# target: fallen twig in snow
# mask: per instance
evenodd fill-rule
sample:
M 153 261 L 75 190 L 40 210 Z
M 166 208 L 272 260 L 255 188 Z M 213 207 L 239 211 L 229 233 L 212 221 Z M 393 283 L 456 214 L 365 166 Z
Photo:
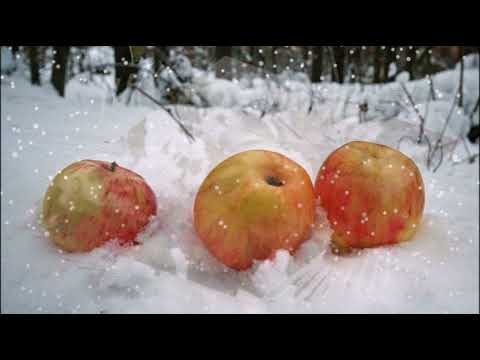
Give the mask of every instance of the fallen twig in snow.
M 284 126 L 298 138 L 298 139 L 303 140 L 304 138 L 299 134 L 291 127 L 289 125 L 282 121 L 283 120 L 279 118 L 278 121 Z
M 170 109 L 166 107 L 150 95 L 140 88 L 135 85 L 132 85 L 132 89 L 139 91 L 140 93 L 162 108 L 162 110 L 163 110 L 169 114 L 174 121 L 178 124 L 181 129 L 186 135 L 190 140 L 195 141 L 195 138 L 181 122 L 181 121 L 176 118 L 173 113 Z

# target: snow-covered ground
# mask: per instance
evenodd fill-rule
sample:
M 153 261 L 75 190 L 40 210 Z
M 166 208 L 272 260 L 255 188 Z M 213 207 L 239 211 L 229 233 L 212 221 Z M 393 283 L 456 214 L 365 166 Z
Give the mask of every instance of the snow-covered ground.
M 311 113 L 307 113 L 311 86 L 300 77 L 285 79 L 281 87 L 258 79 L 249 84 L 215 80 L 205 73 L 195 74 L 194 85 L 214 106 L 208 108 L 174 107 L 179 116 L 196 138 L 194 142 L 188 140 L 167 113 L 135 94 L 131 107 L 118 102 L 110 103 L 107 94 L 97 86 L 84 84 L 76 79 L 68 83 L 66 99 L 59 98 L 50 86 L 32 87 L 21 73 L 2 77 L 1 96 L 1 304 L 3 313 L 380 313 L 477 313 L 479 308 L 479 163 L 453 162 L 466 158 L 465 148 L 460 143 L 435 174 L 425 167 L 425 147 L 404 143 L 401 149 L 415 160 L 422 172 L 426 188 L 426 205 L 423 223 L 412 241 L 404 244 L 361 251 L 349 256 L 336 256 L 328 250 L 329 226 L 320 208 L 313 237 L 303 245 L 294 257 L 280 250 L 274 260 L 257 263 L 251 270 L 239 273 L 228 269 L 211 257 L 194 233 L 192 223 L 192 206 L 197 189 L 210 170 L 220 161 L 240 151 L 260 148 L 278 151 L 302 164 L 314 180 L 319 167 L 330 152 L 347 141 L 364 139 L 396 147 L 400 136 L 417 136 L 418 120 L 397 83 L 382 86 L 325 84 L 314 87 L 315 104 Z M 125 249 L 109 244 L 88 254 L 66 254 L 54 247 L 39 224 L 40 206 L 49 182 L 57 172 L 74 161 L 87 158 L 114 161 L 141 174 L 156 192 L 159 209 L 158 216 L 140 237 L 141 246 Z M 450 108 L 458 83 L 458 69 L 433 76 L 437 100 L 428 102 L 429 87 L 426 80 L 408 82 L 407 86 L 423 114 L 428 101 L 427 134 L 435 141 Z M 465 108 L 468 115 L 478 96 L 478 60 L 478 56 L 467 61 L 465 77 Z M 456 110 L 446 134 L 451 140 L 468 130 L 469 118 Z M 357 103 L 368 100 L 370 109 L 365 123 L 359 125 Z M 249 104 L 278 102 L 265 116 Z M 479 146 L 468 144 L 471 153 L 478 153 Z

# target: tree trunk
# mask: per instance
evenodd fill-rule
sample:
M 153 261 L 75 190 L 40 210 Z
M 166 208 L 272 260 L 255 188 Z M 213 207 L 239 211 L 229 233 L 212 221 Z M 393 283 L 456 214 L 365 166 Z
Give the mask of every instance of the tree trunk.
M 381 73 L 382 57 L 384 60 L 384 54 L 383 56 L 382 51 L 380 45 L 375 47 L 374 58 L 374 80 L 373 78 L 374 83 L 380 83 L 381 81 Z
M 41 84 L 39 69 L 40 69 L 39 64 L 39 56 L 38 47 L 34 46 L 29 46 L 28 48 L 27 46 L 27 51 L 30 65 L 29 63 L 31 78 L 31 84 L 40 86 Z
M 310 47 L 308 46 L 304 46 L 303 49 L 303 59 L 305 63 L 307 63 L 309 59 L 309 53 Z
M 463 108 L 463 93 L 464 73 L 464 48 L 462 45 L 459 50 L 460 62 L 460 78 L 459 91 L 458 106 L 461 108 Z
M 13 66 L 11 72 L 15 72 L 17 69 L 17 55 L 19 51 L 19 46 L 12 46 L 11 48 L 12 56 Z
M 156 46 L 153 53 L 153 61 L 154 81 L 155 87 L 159 87 L 158 77 L 160 74 L 160 70 L 162 63 L 166 61 L 168 58 L 169 50 L 167 46 Z
M 392 53 L 391 49 L 393 48 L 395 49 L 395 47 L 393 47 L 387 46 L 385 50 L 384 64 L 383 70 L 384 82 L 388 82 L 389 80 L 389 75 L 390 63 L 395 62 L 396 50 L 394 50 Z
M 351 83 L 358 82 L 356 81 L 361 82 L 362 76 L 361 65 L 362 49 L 359 45 L 358 47 L 351 47 L 351 50 L 353 50 L 353 54 L 348 54 L 347 64 L 351 64 L 350 65 L 352 69 L 352 75 L 356 75 L 353 77 L 351 77 L 349 82 Z
M 432 53 L 428 52 L 428 48 L 425 48 L 424 52 L 420 55 L 420 58 L 418 58 L 417 63 L 420 64 L 423 60 L 424 57 L 425 59 L 425 73 L 430 75 L 433 73 L 432 66 L 431 58 L 431 54 Z
M 67 70 L 68 59 L 70 47 L 66 46 L 59 46 L 54 48 L 55 52 L 54 57 L 54 61 L 52 73 L 51 78 L 51 82 L 61 97 L 65 97 L 65 89 Z
M 250 47 L 251 63 L 257 70 L 262 68 L 260 65 L 260 61 L 262 61 L 265 67 L 265 58 L 262 53 L 259 52 L 260 48 L 261 50 L 263 48 L 260 46 L 252 46 Z
M 225 46 L 217 46 L 215 49 L 216 73 L 216 78 L 222 78 L 231 79 L 232 77 L 231 65 L 232 48 Z
M 133 64 L 130 50 L 128 46 L 124 46 L 122 47 L 114 47 L 115 67 L 116 92 L 116 96 L 118 96 L 127 88 L 130 77 L 131 76 L 137 73 L 137 69 L 124 66 L 124 62 L 126 61 L 128 66 Z
M 303 46 L 303 68 L 300 68 L 300 71 L 303 70 L 305 74 L 311 78 L 310 69 L 311 71 L 310 65 L 309 67 L 310 61 L 310 56 L 309 52 L 311 48 L 310 46 Z
M 154 79 L 154 83 L 156 88 L 158 88 L 159 84 L 158 79 L 161 62 L 159 51 L 154 51 L 153 58 L 153 63 Z
M 406 64 L 406 69 L 409 74 L 409 80 L 414 80 L 414 66 L 416 62 L 416 52 L 417 48 L 416 46 L 412 46 L 411 49 L 409 48 L 406 50 L 407 58 L 410 58 L 410 61 L 407 61 Z
M 311 80 L 313 83 L 317 83 L 321 81 L 321 77 L 323 73 L 323 47 L 321 46 L 315 46 L 313 47 L 312 48 L 313 52 L 312 67 L 312 73 Z
M 342 83 L 344 82 L 344 66 L 345 54 L 345 50 L 343 47 L 339 46 L 335 46 L 334 48 L 333 46 L 333 56 L 336 66 L 336 71 L 334 71 L 335 79 L 337 82 Z
M 84 63 L 86 55 L 85 52 L 87 51 L 83 49 L 81 49 L 80 57 L 79 62 L 79 72 L 81 73 L 85 72 L 85 68 Z
M 277 57 L 278 51 L 276 50 L 280 47 L 276 46 L 272 46 L 272 70 L 274 74 L 278 74 L 279 73 L 278 68 L 278 55 Z

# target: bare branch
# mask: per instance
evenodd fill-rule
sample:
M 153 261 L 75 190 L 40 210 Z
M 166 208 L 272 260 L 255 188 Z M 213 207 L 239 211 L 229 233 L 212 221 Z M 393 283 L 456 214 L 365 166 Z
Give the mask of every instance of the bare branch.
M 437 165 L 433 170 L 434 174 L 436 172 L 441 165 L 443 161 L 443 147 L 439 147 L 438 149 L 440 150 L 440 159 Z M 432 158 L 433 156 L 436 152 L 435 150 L 432 154 Z
M 150 95 L 140 88 L 135 85 L 132 85 L 132 89 L 139 91 L 140 93 L 162 108 L 165 112 L 167 112 L 170 116 L 177 124 L 185 134 L 190 140 L 195 141 L 195 139 L 191 133 L 188 130 L 174 115 L 170 109 L 166 107 Z
M 416 105 L 411 95 L 408 91 L 406 87 L 402 81 L 400 84 L 404 92 L 405 92 L 410 103 L 417 115 L 420 121 L 420 127 L 418 139 L 418 144 L 420 144 L 423 137 L 424 137 L 424 133 L 425 119 L 421 114 Z
M 458 99 L 458 106 L 463 109 L 463 98 L 464 70 L 464 47 L 460 45 L 460 78 L 459 82 Z
M 430 94 L 431 100 L 436 101 L 435 91 L 432 77 L 429 74 L 428 79 L 430 91 Z

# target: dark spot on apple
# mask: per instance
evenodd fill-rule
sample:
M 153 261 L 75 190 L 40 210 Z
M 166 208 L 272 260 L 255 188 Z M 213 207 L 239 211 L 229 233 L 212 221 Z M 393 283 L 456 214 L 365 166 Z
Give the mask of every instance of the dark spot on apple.
M 268 184 L 272 186 L 280 187 L 284 185 L 284 183 L 276 177 L 274 176 L 267 176 L 266 179 L 265 179 Z

